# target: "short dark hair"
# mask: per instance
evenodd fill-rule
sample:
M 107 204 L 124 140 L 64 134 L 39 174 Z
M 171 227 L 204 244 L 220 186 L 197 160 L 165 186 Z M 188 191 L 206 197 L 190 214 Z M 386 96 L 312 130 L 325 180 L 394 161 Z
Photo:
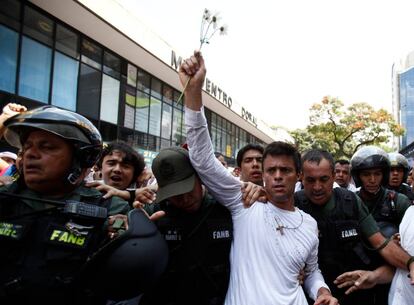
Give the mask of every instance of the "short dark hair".
M 217 152 L 214 152 L 215 157 L 218 158 L 221 156 L 224 158 L 224 155 L 222 153 L 215 151 Z
M 241 167 L 241 162 L 242 164 L 243 158 L 245 153 L 250 150 L 254 150 L 259 151 L 262 155 L 264 151 L 264 149 L 262 145 L 249 143 L 243 147 L 238 151 L 236 159 L 238 168 L 239 167 Z
M 119 151 L 125 154 L 124 158 L 123 158 L 122 162 L 132 165 L 134 169 L 133 177 L 131 183 L 135 182 L 137 178 L 141 173 L 144 169 L 146 165 L 143 156 L 136 151 L 128 144 L 122 141 L 118 141 L 116 142 L 112 142 L 107 145 L 103 150 L 100 158 L 98 162 L 97 161 L 97 166 L 102 170 L 102 163 L 105 156 L 110 155 L 115 151 Z
M 264 148 L 263 158 L 263 162 L 268 155 L 275 157 L 275 156 L 279 156 L 283 155 L 285 156 L 292 157 L 294 161 L 296 171 L 298 174 L 301 170 L 301 161 L 300 154 L 297 150 L 296 147 L 288 143 L 280 141 L 276 141 L 267 145 L 265 149 Z
M 350 165 L 350 161 L 346 159 L 339 159 L 335 161 L 335 166 L 338 162 L 340 165 Z
M 328 161 L 333 173 L 335 170 L 334 159 L 332 155 L 332 154 L 325 150 L 317 149 L 312 149 L 308 151 L 302 156 L 302 163 L 303 165 L 306 161 L 309 162 L 314 162 L 319 165 L 319 164 L 324 158 Z

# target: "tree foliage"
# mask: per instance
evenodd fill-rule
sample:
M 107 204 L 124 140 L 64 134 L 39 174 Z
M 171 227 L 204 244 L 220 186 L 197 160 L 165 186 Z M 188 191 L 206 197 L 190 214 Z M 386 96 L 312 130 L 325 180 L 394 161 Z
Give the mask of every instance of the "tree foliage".
M 403 135 L 405 131 L 400 125 L 396 123 L 391 114 L 384 109 L 374 110 L 373 107 L 366 103 L 355 103 L 345 109 L 343 102 L 338 99 L 327 96 L 322 99 L 322 101 L 311 106 L 310 111 L 310 123 L 305 130 L 296 129 L 290 133 L 295 139 L 300 151 L 304 151 L 313 148 L 325 149 L 331 152 L 335 158 L 351 158 L 354 153 L 362 146 L 367 145 L 375 145 L 384 146 L 389 140 L 391 135 L 398 136 Z

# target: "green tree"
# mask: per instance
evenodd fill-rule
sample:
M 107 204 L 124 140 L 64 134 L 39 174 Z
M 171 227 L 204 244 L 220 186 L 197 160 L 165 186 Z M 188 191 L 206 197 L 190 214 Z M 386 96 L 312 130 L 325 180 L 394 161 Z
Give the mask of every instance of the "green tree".
M 391 135 L 399 136 L 404 134 L 404 129 L 398 124 L 395 121 L 390 113 L 383 109 L 376 110 L 367 103 L 355 103 L 345 109 L 343 102 L 338 99 L 327 96 L 322 99 L 322 101 L 311 106 L 310 111 L 310 123 L 305 130 L 295 130 L 290 133 L 295 139 L 299 149 L 302 151 L 312 148 L 316 148 L 325 149 L 331 152 L 335 158 L 341 158 L 345 157 L 349 159 L 361 146 L 368 145 L 378 145 L 384 147 L 389 140 Z

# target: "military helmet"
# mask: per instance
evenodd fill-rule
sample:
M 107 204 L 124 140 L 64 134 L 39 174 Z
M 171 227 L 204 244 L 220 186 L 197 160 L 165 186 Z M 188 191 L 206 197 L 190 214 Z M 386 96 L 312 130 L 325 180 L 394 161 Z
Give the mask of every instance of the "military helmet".
M 383 176 L 381 184 L 385 186 L 388 184 L 389 174 L 390 168 L 390 164 L 387 153 L 379 147 L 373 146 L 365 146 L 357 151 L 352 157 L 351 162 L 351 174 L 356 186 L 359 187 L 362 185 L 361 180 L 359 176 L 360 171 L 366 169 L 381 168 Z
M 128 230 L 123 233 L 100 249 L 88 260 L 81 272 L 80 277 L 82 287 L 87 287 L 97 294 L 107 299 L 116 300 L 123 300 L 133 298 L 150 289 L 155 285 L 167 267 L 168 261 L 168 247 L 166 242 L 155 225 L 141 209 L 133 209 L 128 214 Z
M 391 168 L 395 167 L 399 167 L 403 168 L 404 172 L 403 181 L 404 183 L 407 179 L 407 178 L 410 168 L 408 161 L 405 156 L 401 154 L 396 152 L 391 152 L 393 153 L 389 153 L 388 156 L 390 162 L 390 166 Z
M 75 149 L 75 158 L 78 160 L 80 168 L 85 168 L 92 167 L 98 159 L 102 149 L 102 139 L 100 134 L 96 127 L 86 118 L 76 113 L 51 106 L 42 106 L 29 111 L 23 112 L 12 117 L 5 121 L 4 125 L 6 129 L 4 136 L 8 143 L 16 147 L 21 148 L 29 130 L 34 128 L 46 131 L 56 135 L 72 143 Z

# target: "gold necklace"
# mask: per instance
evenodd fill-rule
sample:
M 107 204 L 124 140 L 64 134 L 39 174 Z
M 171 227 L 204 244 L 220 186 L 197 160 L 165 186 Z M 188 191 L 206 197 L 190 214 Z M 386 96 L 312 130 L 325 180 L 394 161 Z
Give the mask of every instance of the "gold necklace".
M 295 230 L 299 228 L 303 223 L 303 215 L 298 208 L 297 212 L 298 211 L 301 217 L 301 220 L 299 224 L 295 227 L 290 227 L 283 225 L 282 220 L 278 217 L 280 216 L 275 215 L 274 218 L 277 224 L 278 225 L 276 229 L 279 231 L 280 231 L 281 235 L 285 235 L 284 234 L 283 230 L 286 229 L 291 230 Z

